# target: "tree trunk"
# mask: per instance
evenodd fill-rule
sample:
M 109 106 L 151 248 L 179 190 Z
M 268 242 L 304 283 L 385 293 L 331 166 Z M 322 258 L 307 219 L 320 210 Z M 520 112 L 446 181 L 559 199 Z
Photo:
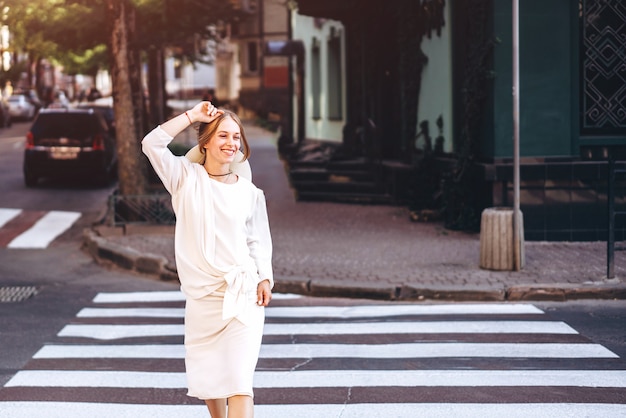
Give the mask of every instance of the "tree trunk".
M 141 100 L 141 90 L 136 82 L 139 63 L 131 48 L 134 29 L 134 11 L 128 0 L 107 0 L 109 19 L 112 24 L 110 43 L 111 59 L 111 73 L 117 140 L 119 191 L 122 196 L 146 194 L 146 160 L 141 151 L 140 142 L 142 135 L 142 105 L 137 106 L 137 102 Z
M 37 92 L 44 101 L 46 101 L 48 97 L 44 97 L 47 92 L 45 88 L 46 87 L 44 83 L 43 71 L 42 58 L 38 57 L 34 61 L 35 68 L 34 72 L 35 86 Z M 31 68 L 33 60 L 31 57 L 29 68 Z M 29 75 L 29 80 L 32 80 L 32 75 L 33 74 Z
M 150 48 L 148 52 L 148 83 L 150 95 L 149 99 L 150 103 L 150 122 L 151 126 L 155 126 L 161 123 L 165 120 L 164 103 L 165 105 L 164 84 L 164 75 L 163 71 L 164 65 L 163 52 L 161 48 Z
M 37 83 L 37 81 L 33 76 L 33 72 L 34 72 L 33 68 L 35 65 L 33 58 L 33 54 L 29 52 L 28 56 L 28 60 L 27 62 L 28 64 L 26 68 L 27 70 L 27 84 L 28 82 L 27 88 L 29 88 L 33 87 L 36 89 L 39 87 Z M 40 93 L 39 90 L 38 93 Z

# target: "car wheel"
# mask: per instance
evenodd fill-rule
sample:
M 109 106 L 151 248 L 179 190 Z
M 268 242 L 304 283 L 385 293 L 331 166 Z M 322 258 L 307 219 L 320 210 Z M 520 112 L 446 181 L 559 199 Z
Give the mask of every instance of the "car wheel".
M 29 171 L 24 171 L 24 179 L 26 187 L 34 187 L 37 185 L 38 181 L 38 177 L 32 173 L 28 172 Z

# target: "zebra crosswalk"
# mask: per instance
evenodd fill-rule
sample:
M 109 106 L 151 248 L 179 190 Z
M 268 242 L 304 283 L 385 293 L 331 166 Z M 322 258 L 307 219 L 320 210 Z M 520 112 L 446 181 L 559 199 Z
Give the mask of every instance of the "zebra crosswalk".
M 27 211 L 20 209 L 0 208 L 0 247 L 19 249 L 45 249 L 56 238 L 72 226 L 80 217 L 82 213 L 67 211 Z
M 304 417 L 474 417 L 613 417 L 626 416 L 626 368 L 622 359 L 606 347 L 588 340 L 565 322 L 551 320 L 542 310 L 531 304 L 338 304 L 278 294 L 266 311 L 265 333 L 255 376 L 255 418 Z M 0 389 L 0 416 L 19 418 L 47 417 L 209 417 L 204 404 L 186 396 L 183 337 L 184 300 L 180 292 L 140 292 L 136 293 L 101 293 L 48 343 Z

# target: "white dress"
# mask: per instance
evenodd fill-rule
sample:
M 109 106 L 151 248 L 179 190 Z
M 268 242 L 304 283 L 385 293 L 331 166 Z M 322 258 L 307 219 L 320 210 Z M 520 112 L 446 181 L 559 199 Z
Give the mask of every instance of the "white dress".
M 173 155 L 166 146 L 173 139 L 158 126 L 142 140 L 142 147 L 167 190 L 172 194 L 172 203 L 176 215 L 175 254 L 181 289 L 186 296 L 185 329 L 186 366 L 189 396 L 205 399 L 226 398 L 237 394 L 253 396 L 252 380 L 260 349 L 264 320 L 264 308 L 256 305 L 256 291 L 258 282 L 267 279 L 273 287 L 271 261 L 272 245 L 263 192 L 242 176 L 233 184 L 226 184 L 210 179 L 203 166 Z

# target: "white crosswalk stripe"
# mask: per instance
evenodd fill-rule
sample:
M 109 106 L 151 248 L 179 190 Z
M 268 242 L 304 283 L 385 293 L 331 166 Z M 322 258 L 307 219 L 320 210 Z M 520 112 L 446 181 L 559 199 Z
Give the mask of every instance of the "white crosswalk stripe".
M 254 382 L 256 417 L 338 417 L 485 417 L 496 416 L 519 417 L 626 417 L 626 370 L 621 359 L 606 347 L 589 341 L 565 323 L 551 320 L 538 308 L 529 304 L 363 304 L 347 306 L 298 306 L 297 295 L 276 295 L 275 306 L 267 308 L 264 338 Z M 0 416 L 19 418 L 34 417 L 208 417 L 205 405 L 185 396 L 184 349 L 182 344 L 184 300 L 179 292 L 138 292 L 134 293 L 102 293 L 58 333 L 57 340 L 40 348 L 26 368 L 17 372 L 3 387 L 0 399 Z M 103 401 L 102 391 L 115 398 Z
M 20 214 L 23 211 L 20 209 L 14 209 L 0 208 L 0 228 Z
M 539 370 L 517 371 L 410 370 L 384 370 L 368 371 L 324 370 L 320 371 L 255 372 L 255 388 L 279 388 L 283 387 L 298 388 L 323 387 L 368 387 L 459 386 L 463 387 L 496 386 L 569 386 L 626 388 L 626 371 L 602 370 L 547 371 Z M 186 388 L 185 373 L 155 372 L 103 371 L 69 371 L 28 370 L 18 372 L 4 387 L 111 387 L 134 388 Z
M 322 335 L 379 334 L 406 334 L 421 333 L 436 334 L 459 333 L 492 333 L 513 334 L 526 333 L 576 334 L 575 330 L 561 322 L 503 321 L 435 321 L 425 322 L 345 323 L 331 323 L 265 324 L 264 335 Z M 180 336 L 184 334 L 184 325 L 68 325 L 58 335 L 65 337 L 80 337 L 107 340 L 125 338 L 135 338 L 159 335 Z
M 538 358 L 618 358 L 615 354 L 601 345 L 584 343 L 566 344 L 532 343 L 398 343 L 394 344 L 276 344 L 261 346 L 260 358 L 406 358 L 465 357 Z M 73 346 L 61 345 L 47 345 L 34 355 L 34 358 L 88 358 L 92 357 L 111 358 L 184 358 L 184 348 L 179 345 L 78 345 Z
M 282 405 L 255 405 L 255 418 L 322 418 L 340 417 L 345 418 L 434 417 L 482 418 L 491 417 L 523 418 L 586 417 L 609 417 L 616 418 L 626 416 L 626 411 L 622 405 L 606 404 L 563 403 L 559 404 L 529 403 L 514 404 L 454 403 L 426 403 L 386 404 L 373 404 L 324 405 L 314 404 Z M 30 418 L 42 416 L 49 418 L 170 418 L 174 417 L 197 418 L 208 418 L 206 407 L 199 405 L 152 405 L 54 402 L 17 402 L 6 406 L 0 405 L 0 412 L 4 416 L 17 418 L 26 417 Z M 46 415 L 39 415 L 44 411 Z
M 81 213 L 68 211 L 49 211 L 45 212 L 25 211 L 20 209 L 0 208 L 0 240 L 7 248 L 16 249 L 45 249 L 58 237 L 67 230 L 81 217 Z M 15 224 L 9 230 L 8 228 L 11 223 Z
M 15 238 L 8 244 L 8 248 L 45 248 L 56 238 L 73 224 L 82 215 L 78 212 L 50 211 L 30 228 Z

